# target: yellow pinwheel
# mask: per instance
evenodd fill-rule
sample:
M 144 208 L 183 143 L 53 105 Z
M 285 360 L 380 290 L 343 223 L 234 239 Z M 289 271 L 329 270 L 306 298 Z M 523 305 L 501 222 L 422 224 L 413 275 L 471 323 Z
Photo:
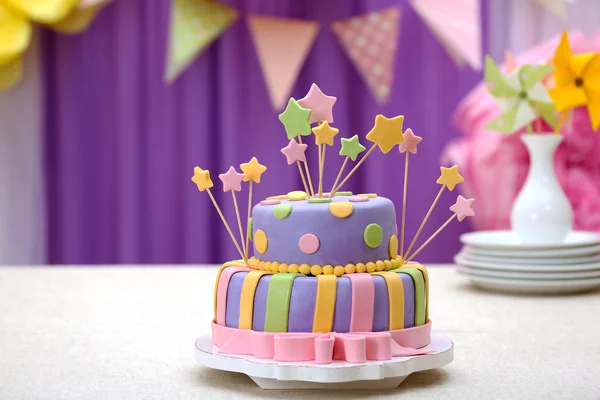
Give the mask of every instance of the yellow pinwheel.
M 600 53 L 573 54 L 568 40 L 568 35 L 565 31 L 557 48 L 553 61 L 555 66 L 554 75 L 555 86 L 549 93 L 559 112 L 564 112 L 580 106 L 587 106 L 593 129 L 596 130 L 600 125 Z
M 81 32 L 90 25 L 103 2 L 99 1 L 89 6 L 85 6 L 85 1 L 79 0 L 0 0 L 0 91 L 8 89 L 15 85 L 21 78 L 22 72 L 22 55 L 27 49 L 31 41 L 32 29 L 32 22 L 42 23 L 59 32 L 72 34 Z

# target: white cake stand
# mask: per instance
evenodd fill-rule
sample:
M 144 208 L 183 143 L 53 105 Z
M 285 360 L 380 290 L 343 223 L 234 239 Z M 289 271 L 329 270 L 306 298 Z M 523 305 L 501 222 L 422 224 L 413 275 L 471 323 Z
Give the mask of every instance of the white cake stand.
M 441 367 L 446 365 L 453 361 L 453 343 L 448 337 L 438 334 L 432 334 L 431 346 L 437 351 L 429 355 L 406 357 L 396 357 L 386 361 L 368 361 L 363 364 L 354 364 L 342 361 L 335 361 L 327 365 L 320 365 L 313 362 L 282 363 L 272 360 L 265 360 L 250 356 L 241 356 L 218 354 L 210 336 L 199 337 L 196 341 L 196 359 L 198 363 L 213 369 L 242 373 L 248 375 L 261 389 L 390 389 L 398 387 L 410 373 Z

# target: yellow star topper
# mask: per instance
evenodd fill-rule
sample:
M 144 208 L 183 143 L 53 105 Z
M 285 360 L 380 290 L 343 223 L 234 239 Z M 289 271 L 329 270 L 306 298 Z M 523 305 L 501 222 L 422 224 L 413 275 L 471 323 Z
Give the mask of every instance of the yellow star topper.
M 444 185 L 451 191 L 454 189 L 457 184 L 464 182 L 464 179 L 459 173 L 457 164 L 449 168 L 444 167 L 440 167 L 441 174 L 436 183 Z
M 396 145 L 404 141 L 403 132 L 403 124 L 404 116 L 400 115 L 392 118 L 387 118 L 380 114 L 376 116 L 375 123 L 371 131 L 367 134 L 366 139 L 378 145 L 381 151 L 386 154 Z
M 252 181 L 260 184 L 261 175 L 267 170 L 266 166 L 262 165 L 258 162 L 256 157 L 252 157 L 252 159 L 248 163 L 244 163 L 240 164 L 240 168 L 244 174 L 243 182 L 247 182 Z
M 214 186 L 212 181 L 210 177 L 210 174 L 208 170 L 204 170 L 197 166 L 194 169 L 194 175 L 191 179 L 197 186 L 199 191 L 203 191 L 211 188 Z
M 312 129 L 312 131 L 315 135 L 316 145 L 326 144 L 332 147 L 334 143 L 333 138 L 339 133 L 339 129 L 331 127 L 327 121 L 323 121 L 320 125 Z
M 568 39 L 568 33 L 564 31 L 553 60 L 555 66 L 554 75 L 555 87 L 548 91 L 559 113 L 583 105 L 587 106 L 593 129 L 596 130 L 600 124 L 600 53 L 594 53 L 572 54 Z

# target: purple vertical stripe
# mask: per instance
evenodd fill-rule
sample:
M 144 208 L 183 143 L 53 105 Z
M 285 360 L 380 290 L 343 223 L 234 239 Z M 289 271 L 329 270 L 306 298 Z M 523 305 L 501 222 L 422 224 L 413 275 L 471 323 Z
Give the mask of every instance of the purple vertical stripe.
M 248 272 L 237 272 L 232 275 L 229 282 L 226 299 L 226 309 L 225 326 L 233 328 L 238 328 L 239 321 L 240 305 L 241 292 L 244 280 Z
M 407 274 L 403 273 L 399 273 L 400 277 L 401 277 L 404 289 L 404 327 L 407 328 L 414 327 L 415 317 L 415 291 L 414 282 L 411 276 Z
M 253 318 L 252 329 L 256 331 L 264 331 L 265 318 L 266 314 L 266 305 L 269 286 L 270 280 L 272 275 L 268 274 L 261 277 L 259 281 L 255 292 L 253 314 Z
M 352 306 L 351 301 L 351 283 L 349 278 L 345 277 L 342 277 L 337 280 L 336 303 L 335 305 L 333 331 L 335 332 L 342 333 L 350 332 L 351 309 Z
M 374 297 L 374 304 L 373 323 L 372 328 L 373 332 L 389 330 L 389 304 L 387 284 L 384 277 L 375 275 L 372 276 L 374 283 L 375 290 Z
M 292 290 L 289 309 L 288 328 L 288 332 L 312 332 L 313 322 L 316 303 L 317 287 L 317 278 L 313 277 L 299 277 L 293 280 Z

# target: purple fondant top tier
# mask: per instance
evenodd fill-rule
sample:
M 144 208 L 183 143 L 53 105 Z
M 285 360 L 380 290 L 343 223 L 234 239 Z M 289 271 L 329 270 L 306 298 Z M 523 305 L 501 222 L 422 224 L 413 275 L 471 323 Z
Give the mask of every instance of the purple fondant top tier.
M 389 248 L 390 237 L 397 234 L 395 208 L 393 202 L 383 197 L 370 198 L 365 202 L 350 202 L 348 196 L 335 196 L 330 203 L 310 203 L 306 200 L 294 201 L 282 199 L 279 205 L 256 205 L 252 212 L 253 236 L 256 240 L 259 229 L 265 233 L 259 235 L 261 242 L 254 241 L 254 256 L 261 260 L 291 264 L 328 265 L 341 265 L 372 262 L 379 260 L 390 259 Z M 351 206 L 351 214 L 344 218 L 336 216 L 330 209 L 330 204 L 339 202 L 347 203 L 336 211 L 339 216 L 347 215 Z M 280 210 L 288 205 L 293 208 L 287 217 L 285 212 L 274 212 L 277 206 Z M 381 240 L 379 243 L 379 233 L 381 233 Z M 304 235 L 309 235 L 301 241 Z M 315 247 L 315 240 L 319 241 Z

